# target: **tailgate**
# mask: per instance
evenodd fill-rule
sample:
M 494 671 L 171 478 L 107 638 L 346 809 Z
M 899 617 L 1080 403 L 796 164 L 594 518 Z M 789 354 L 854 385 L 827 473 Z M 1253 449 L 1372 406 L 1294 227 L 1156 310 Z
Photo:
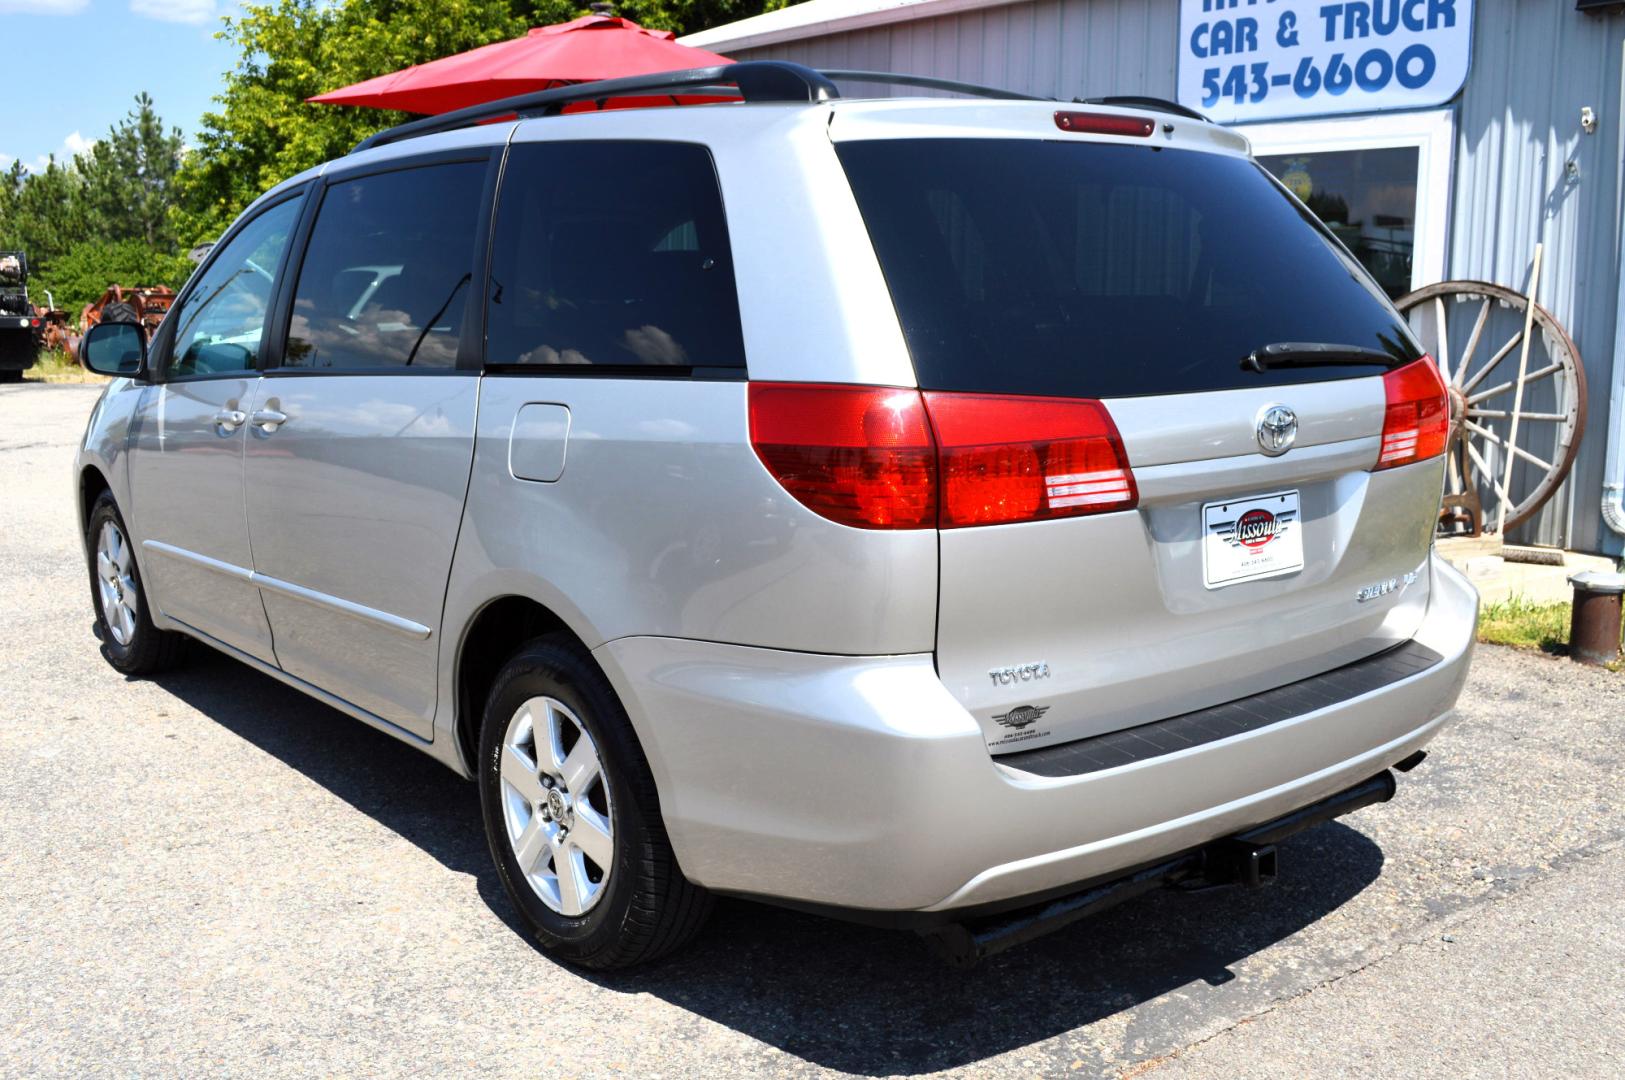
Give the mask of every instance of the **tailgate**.
M 1441 489 L 1445 391 L 1422 350 L 1379 287 L 1317 219 L 1246 156 L 1187 141 L 1179 123 L 1125 137 L 1060 134 L 1047 113 L 1008 134 L 885 138 L 877 129 L 835 144 L 884 272 L 943 454 L 940 528 L 939 675 L 980 721 L 994 751 L 1090 736 L 1239 698 L 1347 663 L 1408 637 L 1426 605 L 1425 565 Z M 1084 449 L 1045 418 L 1103 403 L 1122 440 L 1113 469 L 1098 437 Z
M 1374 474 L 1384 409 L 1383 382 L 1378 378 L 1268 390 L 1107 402 L 1124 441 L 1141 498 L 1133 511 L 942 532 L 938 667 L 945 685 L 979 720 L 992 750 L 1023 749 L 1094 735 L 1233 700 L 1339 666 L 1408 639 L 1423 615 L 1428 585 L 1426 562 L 1441 483 L 1441 458 Z M 1298 443 L 1280 458 L 1259 454 L 1254 437 L 1259 412 L 1284 401 L 1299 417 Z M 1226 532 L 1225 524 L 1284 504 L 1287 495 L 1296 513 L 1274 511 L 1277 521 L 1248 528 L 1245 542 Z M 1258 548 L 1255 565 L 1213 553 Z M 1272 565 L 1273 548 L 1289 549 Z

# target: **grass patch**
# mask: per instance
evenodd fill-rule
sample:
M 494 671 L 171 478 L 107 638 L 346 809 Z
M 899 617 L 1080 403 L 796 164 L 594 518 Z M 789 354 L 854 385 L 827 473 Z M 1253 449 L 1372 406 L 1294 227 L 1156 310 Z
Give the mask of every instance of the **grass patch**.
M 1528 649 L 1539 649 L 1549 652 L 1566 652 L 1571 624 L 1571 604 L 1567 602 L 1535 603 L 1517 595 L 1506 600 L 1483 605 L 1480 612 L 1478 638 L 1483 642 Z
M 1557 655 L 1567 655 L 1573 606 L 1568 602 L 1536 603 L 1519 596 L 1514 596 L 1506 600 L 1483 605 L 1480 612 L 1477 635 L 1480 642 L 1503 645 L 1521 649 L 1538 650 Z M 1605 665 L 1614 672 L 1625 670 L 1625 660 Z
M 106 377 L 84 370 L 71 354 L 61 350 L 47 350 L 39 353 L 35 365 L 24 373 L 24 378 L 36 381 L 58 383 L 100 383 L 108 381 Z

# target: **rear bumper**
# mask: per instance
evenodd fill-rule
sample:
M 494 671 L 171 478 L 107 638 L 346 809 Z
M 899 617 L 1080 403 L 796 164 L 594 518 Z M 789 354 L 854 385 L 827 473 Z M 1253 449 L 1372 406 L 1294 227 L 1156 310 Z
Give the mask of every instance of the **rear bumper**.
M 989 758 L 979 726 L 937 679 L 931 656 L 836 657 L 660 638 L 619 638 L 596 650 L 638 729 L 659 786 L 664 817 L 680 863 L 689 878 L 714 889 L 837 908 L 926 913 L 982 907 L 1111 876 L 1288 814 L 1369 778 L 1427 743 L 1449 719 L 1468 671 L 1478 600 L 1465 578 L 1435 557 L 1430 603 L 1416 640 L 1442 658 L 1414 676 L 1278 723 L 1130 764 L 1061 778 L 1030 775 Z

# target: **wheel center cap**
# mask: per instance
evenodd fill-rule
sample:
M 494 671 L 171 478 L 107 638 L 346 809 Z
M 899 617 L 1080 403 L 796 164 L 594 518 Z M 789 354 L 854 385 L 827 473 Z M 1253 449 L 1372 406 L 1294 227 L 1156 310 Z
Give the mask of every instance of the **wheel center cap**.
M 568 805 L 564 796 L 558 788 L 551 788 L 547 794 L 547 806 L 551 819 L 558 821 L 562 821 L 567 813 Z

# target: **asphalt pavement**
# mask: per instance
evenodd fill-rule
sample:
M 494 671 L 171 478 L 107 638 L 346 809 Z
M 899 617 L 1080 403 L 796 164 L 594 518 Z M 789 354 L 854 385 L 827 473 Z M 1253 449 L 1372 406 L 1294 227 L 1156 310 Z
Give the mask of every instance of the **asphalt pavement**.
M 1153 894 L 962 973 L 942 966 L 913 937 L 727 900 L 694 946 L 651 969 L 620 975 L 585 974 L 552 962 L 527 941 L 488 864 L 473 787 L 415 751 L 232 661 L 198 650 L 191 665 L 153 681 L 125 681 L 98 656 L 71 492 L 71 456 L 95 397 L 94 388 L 30 384 L 0 387 L 0 1077 L 409 1075 L 558 1077 L 957 1076 L 1615 1076 L 1625 1074 L 1625 750 L 1625 677 L 1541 655 L 1481 647 L 1456 726 L 1441 736 L 1395 798 L 1283 844 L 1280 883 L 1265 890 Z

